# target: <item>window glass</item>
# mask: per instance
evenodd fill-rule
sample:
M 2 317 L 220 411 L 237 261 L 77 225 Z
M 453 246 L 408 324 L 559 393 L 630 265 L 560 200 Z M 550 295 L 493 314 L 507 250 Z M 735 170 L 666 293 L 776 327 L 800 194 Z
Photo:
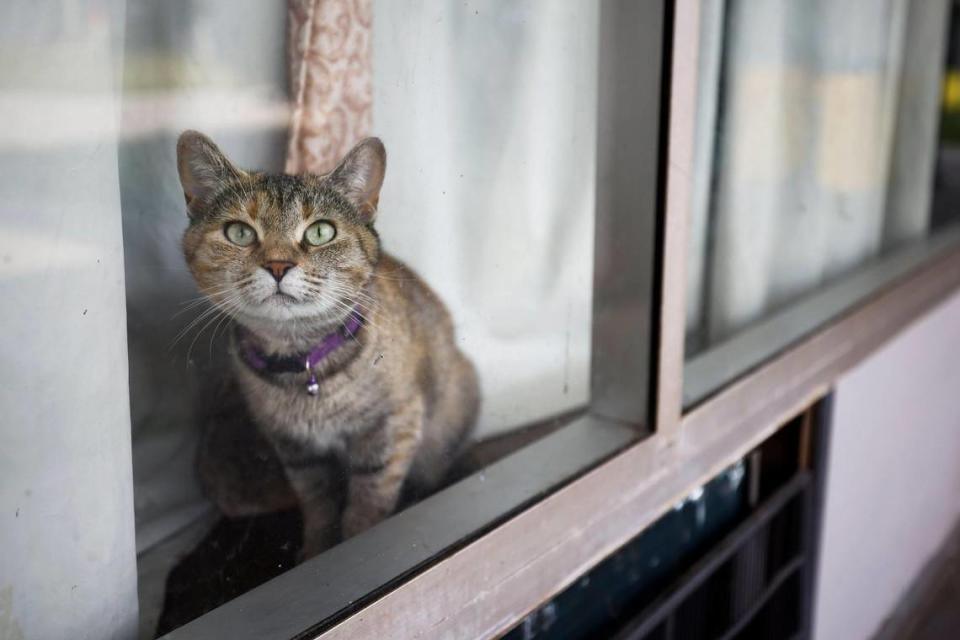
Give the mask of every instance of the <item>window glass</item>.
M 23 496 L 47 486 L 38 509 L 17 522 L 16 536 L 83 559 L 109 557 L 98 580 L 77 582 L 92 609 L 76 618 L 103 617 L 103 637 L 164 634 L 213 611 L 256 637 L 255 625 L 236 622 L 253 610 L 271 610 L 292 637 L 497 523 L 647 433 L 658 175 L 664 7 L 620 0 L 597 3 L 355 0 L 344 1 L 176 0 L 160 2 L 56 2 L 39 11 L 19 1 L 0 8 L 0 141 L 0 287 L 14 312 L 0 315 L 0 406 L 16 418 L 0 427 L 0 450 L 16 452 L 0 487 L 1 511 L 18 514 Z M 304 582 L 294 597 L 314 600 L 260 607 L 221 607 L 238 596 L 261 597 L 279 575 Z M 68 636 L 35 616 L 25 622 L 24 637 Z M 35 552 L 15 568 L 41 585 L 45 560 Z M 89 566 L 55 560 L 65 592 Z M 107 599 L 126 604 L 122 623 L 101 615 Z M 352 577 L 317 586 L 315 573 Z M 65 524 L 59 535 L 38 513 Z M 23 424 L 45 435 L 33 442 Z
M 948 2 L 911 3 L 904 0 L 811 2 L 729 0 L 701 3 L 697 110 L 688 279 L 685 402 L 695 402 L 863 298 L 873 289 L 851 279 L 883 258 L 924 243 L 938 226 L 931 214 Z

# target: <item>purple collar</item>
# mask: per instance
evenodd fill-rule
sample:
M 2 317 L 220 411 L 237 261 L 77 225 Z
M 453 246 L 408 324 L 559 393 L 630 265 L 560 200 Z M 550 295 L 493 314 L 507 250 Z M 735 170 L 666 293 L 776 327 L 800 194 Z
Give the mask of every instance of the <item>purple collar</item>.
M 345 344 L 349 339 L 354 338 L 363 325 L 363 317 L 356 306 L 348 318 L 339 328 L 325 337 L 307 352 L 292 355 L 272 356 L 266 354 L 256 346 L 250 333 L 238 325 L 239 354 L 244 363 L 259 374 L 273 374 L 305 372 L 309 374 L 306 390 L 309 395 L 316 395 L 319 391 L 319 385 L 314 368 L 325 358 Z

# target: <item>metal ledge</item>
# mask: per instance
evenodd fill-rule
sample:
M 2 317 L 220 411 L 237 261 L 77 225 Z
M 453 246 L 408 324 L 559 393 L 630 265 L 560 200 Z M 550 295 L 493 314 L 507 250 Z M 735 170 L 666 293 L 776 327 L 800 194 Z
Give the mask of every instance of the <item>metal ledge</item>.
M 684 366 L 683 401 L 685 408 L 692 408 L 731 382 L 815 331 L 820 327 L 850 311 L 928 262 L 948 253 L 960 244 L 960 227 L 951 227 L 923 241 L 911 244 L 858 269 L 846 277 L 822 288 L 751 326 L 725 341 L 688 360 Z

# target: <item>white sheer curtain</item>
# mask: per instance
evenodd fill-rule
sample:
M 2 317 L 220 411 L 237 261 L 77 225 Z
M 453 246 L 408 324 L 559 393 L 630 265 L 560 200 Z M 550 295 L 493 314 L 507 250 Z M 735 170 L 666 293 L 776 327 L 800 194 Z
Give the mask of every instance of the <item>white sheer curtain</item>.
M 0 313 L 0 603 L 0 638 L 130 638 L 136 633 L 137 611 L 124 294 L 124 262 L 118 175 L 118 130 L 125 3 L 102 0 L 38 3 L 26 0 L 0 2 Z
M 479 432 L 483 435 L 539 420 L 585 403 L 589 392 L 590 335 L 595 199 L 599 9 L 597 3 L 498 0 L 494 2 L 374 0 L 374 133 L 383 137 L 390 156 L 378 223 L 386 248 L 412 265 L 437 289 L 452 311 L 463 346 L 479 368 L 484 396 Z
M 947 1 L 913 2 L 906 0 L 704 0 L 701 27 L 700 87 L 687 320 L 689 352 L 721 340 L 750 323 L 871 258 L 886 247 L 926 234 L 934 152 L 938 91 L 947 13 Z

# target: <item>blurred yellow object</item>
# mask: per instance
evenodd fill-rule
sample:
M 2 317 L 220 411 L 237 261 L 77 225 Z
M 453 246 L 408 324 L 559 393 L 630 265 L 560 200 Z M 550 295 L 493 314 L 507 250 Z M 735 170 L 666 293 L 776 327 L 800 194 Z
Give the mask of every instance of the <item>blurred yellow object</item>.
M 960 111 L 960 70 L 950 70 L 945 74 L 943 92 L 943 106 L 944 110 L 949 112 Z

